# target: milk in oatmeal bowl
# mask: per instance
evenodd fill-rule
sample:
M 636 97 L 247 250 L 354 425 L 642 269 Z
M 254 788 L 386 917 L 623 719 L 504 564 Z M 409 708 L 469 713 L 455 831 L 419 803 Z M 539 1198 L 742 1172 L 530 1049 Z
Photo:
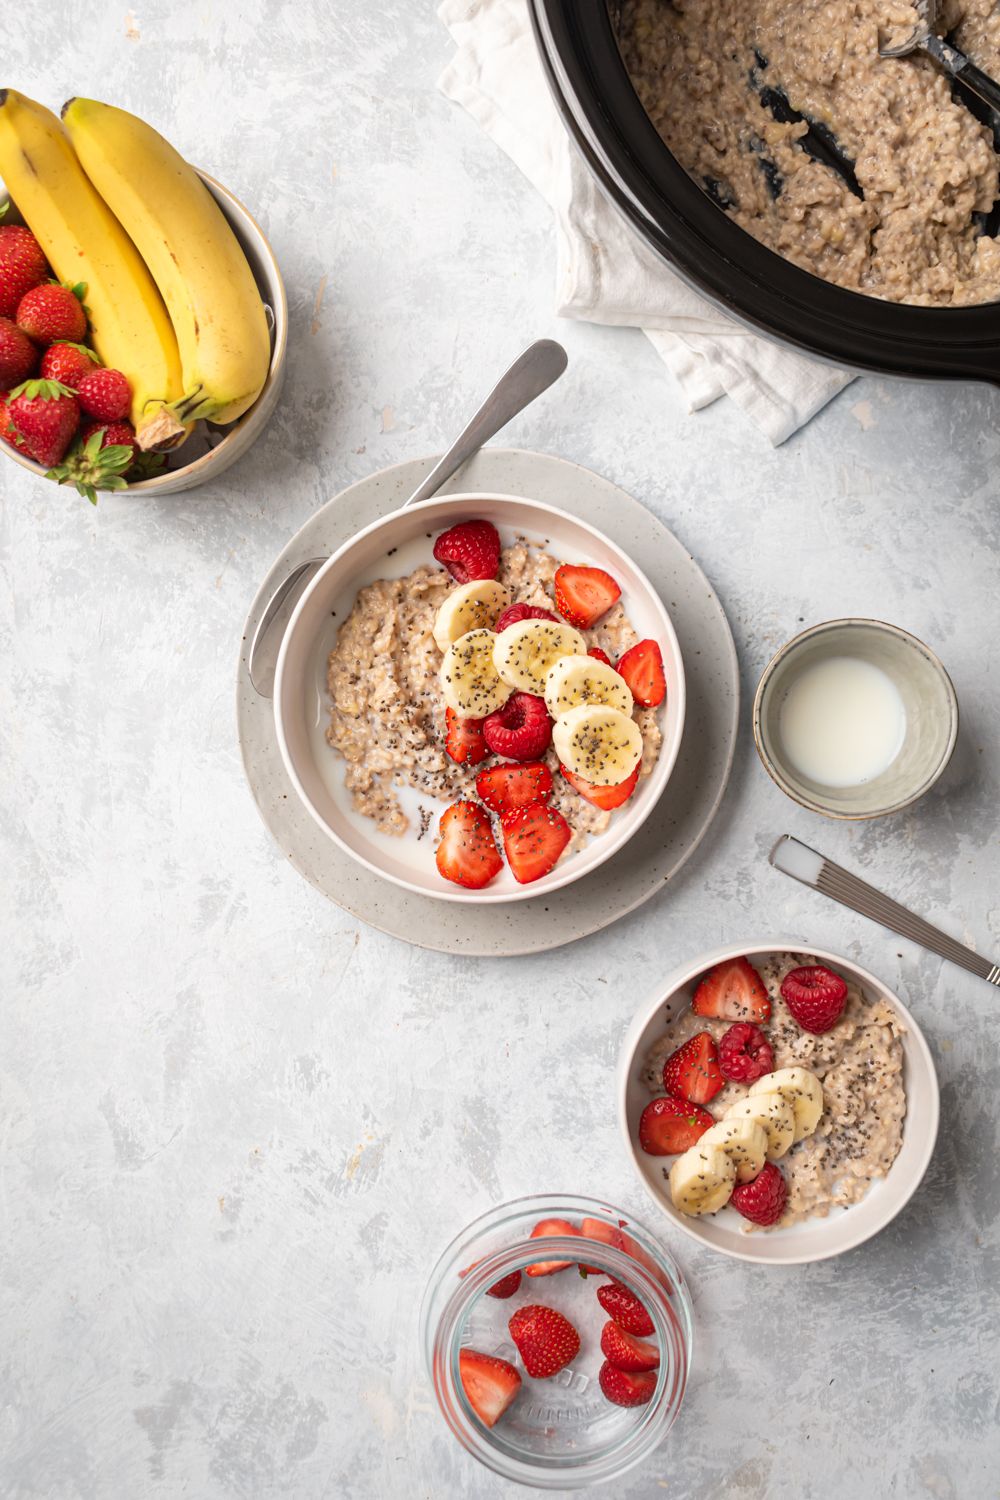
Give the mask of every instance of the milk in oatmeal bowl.
M 634 628 L 619 582 L 610 570 L 558 556 L 548 537 L 517 532 L 502 537 L 491 520 L 467 513 L 453 524 L 427 534 L 424 558 L 402 574 L 392 568 L 359 589 L 326 658 L 326 753 L 338 760 L 354 812 L 387 841 L 419 842 L 439 879 L 475 892 L 491 885 L 506 867 L 519 885 L 532 885 L 601 836 L 655 770 L 662 748 L 665 716 L 670 713 L 661 643 Z
M 666 1007 L 663 1029 L 641 1060 L 642 1078 L 650 1096 L 637 1123 L 638 1145 L 647 1156 L 664 1157 L 664 1184 L 676 1211 L 691 1218 L 736 1210 L 746 1230 L 779 1230 L 859 1204 L 877 1180 L 887 1177 L 901 1149 L 907 1104 L 904 1082 L 904 1024 L 889 1002 L 812 956 L 791 951 L 722 960 L 701 977 L 689 1002 L 676 995 Z

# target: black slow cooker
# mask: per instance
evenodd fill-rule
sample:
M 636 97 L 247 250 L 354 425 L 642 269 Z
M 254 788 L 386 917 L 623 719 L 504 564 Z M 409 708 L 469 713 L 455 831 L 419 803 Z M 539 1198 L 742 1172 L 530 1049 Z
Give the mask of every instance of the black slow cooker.
M 1000 383 L 1000 302 L 956 309 L 915 307 L 884 301 L 837 287 L 801 269 L 757 242 L 725 214 L 676 162 L 646 114 L 622 62 L 606 0 L 529 0 L 534 29 L 548 77 L 566 126 L 602 188 L 646 242 L 686 280 L 738 320 L 773 337 L 838 364 L 887 373 L 928 378 L 981 379 Z

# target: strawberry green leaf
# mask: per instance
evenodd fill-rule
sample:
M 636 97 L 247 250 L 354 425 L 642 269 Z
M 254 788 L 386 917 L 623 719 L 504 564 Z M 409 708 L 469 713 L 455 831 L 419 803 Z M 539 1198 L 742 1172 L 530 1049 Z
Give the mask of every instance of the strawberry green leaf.
M 34 378 L 26 381 L 9 392 L 8 401 L 23 395 L 30 399 L 40 398 L 46 400 L 55 399 L 59 397 L 70 397 L 75 399 L 75 393 L 59 381 L 38 378 Z
M 8 198 L 0 207 L 0 221 L 5 217 L 11 206 L 11 202 Z

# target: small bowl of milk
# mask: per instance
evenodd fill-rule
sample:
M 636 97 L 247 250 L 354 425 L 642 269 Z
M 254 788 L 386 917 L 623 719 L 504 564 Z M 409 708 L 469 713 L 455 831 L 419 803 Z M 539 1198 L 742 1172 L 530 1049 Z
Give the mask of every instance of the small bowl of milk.
M 923 642 L 901 628 L 874 620 L 851 618 L 816 624 L 784 645 L 767 666 L 758 685 L 753 708 L 754 741 L 765 768 L 780 788 L 803 806 L 827 816 L 846 819 L 872 818 L 897 811 L 921 797 L 943 772 L 953 752 L 958 732 L 958 703 L 953 685 L 941 662 Z

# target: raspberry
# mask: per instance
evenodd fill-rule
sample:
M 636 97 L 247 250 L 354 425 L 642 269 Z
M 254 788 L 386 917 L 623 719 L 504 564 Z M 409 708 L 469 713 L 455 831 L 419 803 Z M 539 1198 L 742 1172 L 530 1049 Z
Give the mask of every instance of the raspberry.
M 433 557 L 445 566 L 459 584 L 481 579 L 496 579 L 500 563 L 500 538 L 496 529 L 489 521 L 473 520 L 455 525 L 438 537 L 433 549 Z
M 494 632 L 498 634 L 510 626 L 526 619 L 543 619 L 556 622 L 558 617 L 546 609 L 521 603 L 516 603 L 507 607 L 498 618 L 493 628 Z
M 782 981 L 780 991 L 789 1011 L 802 1030 L 815 1034 L 822 1034 L 832 1029 L 840 1019 L 846 1006 L 847 986 L 842 977 L 821 965 L 799 967 L 789 972 Z
M 494 754 L 521 761 L 537 760 L 547 749 L 551 740 L 551 722 L 543 699 L 523 692 L 514 692 L 502 708 L 489 715 L 483 723 L 483 735 L 488 747 Z
M 783 1214 L 788 1194 L 787 1184 L 781 1172 L 774 1164 L 769 1162 L 753 1180 L 735 1187 L 730 1198 L 731 1205 L 752 1223 L 762 1226 L 770 1226 L 777 1222 Z
M 774 1069 L 773 1051 L 770 1044 L 759 1028 L 748 1023 L 739 1023 L 730 1027 L 723 1035 L 718 1046 L 718 1062 L 724 1077 L 730 1080 L 750 1084 Z

